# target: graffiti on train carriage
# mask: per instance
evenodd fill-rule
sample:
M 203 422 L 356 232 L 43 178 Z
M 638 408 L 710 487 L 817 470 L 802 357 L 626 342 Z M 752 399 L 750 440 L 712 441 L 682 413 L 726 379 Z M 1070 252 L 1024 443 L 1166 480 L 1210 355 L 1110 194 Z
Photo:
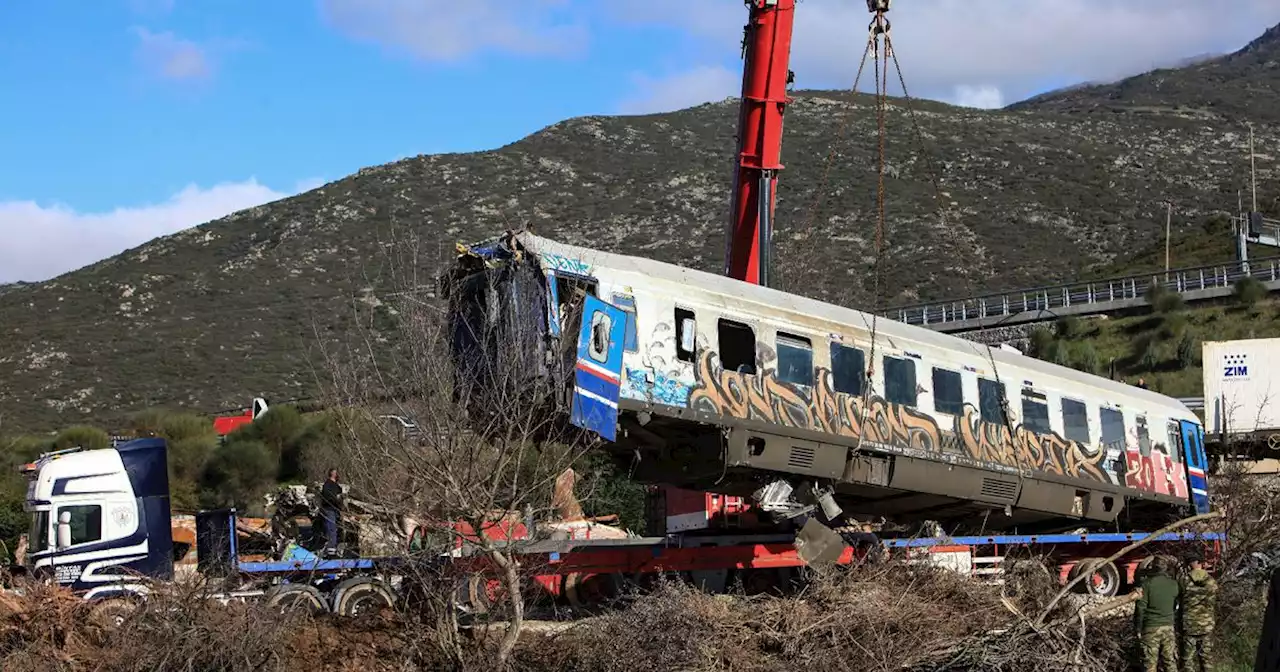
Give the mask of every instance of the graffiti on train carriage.
M 1150 455 L 1142 455 L 1139 448 L 1130 446 L 1126 451 L 1126 460 L 1129 469 L 1125 475 L 1125 482 L 1128 487 L 1184 498 L 1188 496 L 1188 487 L 1185 473 L 1172 458 L 1163 444 L 1153 444 Z
M 834 392 L 832 371 L 818 367 L 815 386 L 796 385 L 778 379 L 771 368 L 756 376 L 724 370 L 713 351 L 702 351 L 687 406 L 701 414 L 755 420 L 861 439 L 869 447 L 1002 471 L 1030 470 L 1120 484 L 1120 474 L 1103 467 L 1107 453 L 1053 434 L 1037 434 L 1020 425 L 1013 427 L 981 421 L 977 408 L 967 404 L 950 429 L 944 429 L 933 417 L 911 407 L 890 403 L 878 395 L 867 395 L 865 408 L 862 396 Z

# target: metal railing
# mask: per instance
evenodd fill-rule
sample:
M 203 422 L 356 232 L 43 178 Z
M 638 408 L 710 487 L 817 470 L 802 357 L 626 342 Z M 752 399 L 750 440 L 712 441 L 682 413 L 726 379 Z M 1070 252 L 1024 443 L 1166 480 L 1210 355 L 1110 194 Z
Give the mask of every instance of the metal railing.
M 1178 398 L 1177 400 L 1185 405 L 1189 410 L 1193 411 L 1204 410 L 1204 397 L 1187 397 L 1185 398 Z
M 1003 319 L 1024 313 L 1049 313 L 1046 319 L 1051 319 L 1054 311 L 1070 307 L 1075 314 L 1101 312 L 1114 307 L 1106 305 L 1122 301 L 1143 300 L 1151 284 L 1158 284 L 1181 294 L 1200 290 L 1229 287 L 1242 277 L 1253 277 L 1265 282 L 1280 280 L 1280 256 L 1242 262 L 1236 261 L 1208 266 L 1174 269 L 1166 273 L 1160 272 L 1016 290 L 1006 292 L 890 308 L 882 314 L 892 319 L 914 325 L 940 327 L 963 322 L 978 321 L 983 326 L 997 326 Z

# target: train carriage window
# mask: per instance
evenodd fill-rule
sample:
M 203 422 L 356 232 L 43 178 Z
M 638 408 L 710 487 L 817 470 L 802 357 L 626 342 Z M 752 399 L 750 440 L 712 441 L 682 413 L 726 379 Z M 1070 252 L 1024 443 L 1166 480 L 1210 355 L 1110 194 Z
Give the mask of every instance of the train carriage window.
M 676 353 L 678 361 L 693 362 L 695 358 L 696 328 L 695 316 L 692 310 L 675 307 L 676 341 Z
M 777 375 L 780 381 L 798 385 L 812 386 L 814 381 L 813 356 L 811 341 L 803 337 L 778 332 L 776 341 L 777 349 Z
M 1022 403 L 1022 425 L 1029 430 L 1036 434 L 1045 435 L 1052 433 L 1047 402 L 1043 394 L 1024 389 Z
M 1168 444 L 1167 451 L 1171 459 L 1175 463 L 1181 463 L 1182 459 L 1182 438 L 1179 426 L 1177 422 L 1169 422 L 1167 425 L 1167 436 Z
M 1145 415 L 1140 415 L 1136 417 L 1137 429 L 1137 434 L 1140 454 L 1143 456 L 1151 456 L 1151 443 L 1146 419 Z
M 1122 413 L 1117 410 L 1104 407 L 1100 408 L 1101 434 L 1102 443 L 1106 448 L 1123 450 L 1126 432 Z
M 1064 430 L 1064 435 L 1068 440 L 1084 444 L 1090 443 L 1090 430 L 1088 422 L 1087 408 L 1084 403 L 1075 400 L 1063 398 L 1062 407 Z
M 616 293 L 612 295 L 614 305 L 626 313 L 626 321 L 624 347 L 625 352 L 638 352 L 637 315 L 634 296 Z
M 833 385 L 835 392 L 854 395 L 862 395 L 865 378 L 865 353 L 860 349 L 832 342 L 830 348 L 832 369 Z
M 1004 389 L 1004 383 L 983 378 L 978 379 L 980 416 L 982 421 L 1002 425 L 1006 424 L 1005 414 L 1003 409 Z
M 602 364 L 607 363 L 609 343 L 609 335 L 612 329 L 612 320 L 609 315 L 600 310 L 592 312 L 591 339 L 588 355 L 597 362 Z
M 756 356 L 756 344 L 754 332 L 748 325 L 725 319 L 720 319 L 718 323 L 718 335 L 721 364 L 726 371 L 733 371 L 750 375 L 754 375 L 757 371 Z
M 957 372 L 933 367 L 932 375 L 934 406 L 937 412 L 953 415 L 961 415 L 963 411 L 963 399 L 961 375 Z
M 885 393 L 886 400 L 891 403 L 905 405 L 914 407 L 917 402 L 917 386 L 915 361 L 911 359 L 886 356 L 882 359 L 884 365 Z

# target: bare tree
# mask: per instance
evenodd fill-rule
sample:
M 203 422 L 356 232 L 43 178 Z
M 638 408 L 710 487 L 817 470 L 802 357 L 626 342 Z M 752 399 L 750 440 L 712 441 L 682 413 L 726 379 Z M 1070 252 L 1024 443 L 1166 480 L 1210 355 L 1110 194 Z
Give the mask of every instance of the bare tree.
M 593 438 L 566 422 L 571 391 L 565 357 L 548 357 L 543 326 L 547 309 L 535 299 L 541 276 L 520 262 L 447 278 L 436 285 L 421 281 L 414 244 L 394 244 L 401 256 L 388 265 L 394 291 L 360 297 L 352 306 L 357 327 L 342 344 L 323 347 L 321 370 L 327 398 L 344 409 L 334 416 L 342 437 L 333 459 L 360 498 L 403 513 L 429 543 L 417 570 L 419 596 L 445 609 L 438 613 L 443 632 L 456 630 L 457 584 L 476 589 L 475 575 L 496 578 L 501 589 L 495 603 L 509 616 L 494 654 L 499 665 L 508 665 L 524 622 L 524 576 L 534 568 L 521 566 L 521 555 L 536 538 L 536 520 L 544 520 L 561 504 L 552 497 L 556 479 L 580 461 Z M 455 659 L 463 656 L 459 638 L 443 638 Z M 479 579 L 481 590 L 494 583 Z

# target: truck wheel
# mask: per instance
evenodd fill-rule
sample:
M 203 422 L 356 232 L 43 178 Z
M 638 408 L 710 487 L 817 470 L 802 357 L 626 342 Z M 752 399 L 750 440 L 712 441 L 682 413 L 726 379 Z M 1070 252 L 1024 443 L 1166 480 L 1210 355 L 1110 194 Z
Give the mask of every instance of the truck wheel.
M 622 575 L 614 573 L 591 573 L 574 572 L 564 575 L 562 589 L 565 596 L 572 607 L 577 608 L 601 604 L 617 597 L 622 594 L 624 588 Z
M 1121 580 L 1120 573 L 1113 562 L 1101 563 L 1101 559 L 1094 558 L 1080 561 L 1075 567 L 1073 573 L 1077 575 L 1086 571 L 1091 575 L 1079 584 L 1087 594 L 1108 598 L 1116 596 L 1120 590 Z
M 332 602 L 332 612 L 345 617 L 358 617 L 375 614 L 383 608 L 392 609 L 396 603 L 394 597 L 384 583 L 371 577 L 352 577 L 341 582 L 333 593 Z
M 92 607 L 89 612 L 88 619 L 94 624 L 105 629 L 120 627 L 136 610 L 138 606 L 134 600 L 129 598 L 118 597 L 105 599 Z
M 283 612 L 291 612 L 304 613 L 314 616 L 324 614 L 329 610 L 320 592 L 313 586 L 306 584 L 279 584 L 267 590 L 265 594 L 265 601 L 268 607 Z

